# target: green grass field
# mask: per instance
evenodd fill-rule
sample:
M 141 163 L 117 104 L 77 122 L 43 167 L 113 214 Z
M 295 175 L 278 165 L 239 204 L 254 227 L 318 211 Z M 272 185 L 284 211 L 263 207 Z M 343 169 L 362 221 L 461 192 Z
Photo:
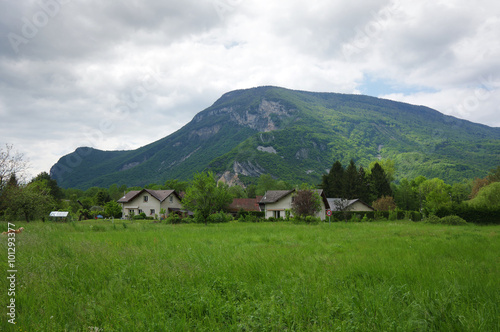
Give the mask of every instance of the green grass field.
M 500 228 L 496 226 L 448 226 L 406 222 L 338 223 L 314 225 L 279 223 L 200 225 L 175 225 L 100 221 L 68 223 L 16 223 L 16 227 L 25 227 L 25 232 L 16 235 L 16 326 L 8 322 L 8 252 L 6 235 L 1 236 L 2 308 L 0 330 L 7 331 L 345 331 L 500 331 Z M 8 224 L 0 223 L 0 231 L 6 230 Z

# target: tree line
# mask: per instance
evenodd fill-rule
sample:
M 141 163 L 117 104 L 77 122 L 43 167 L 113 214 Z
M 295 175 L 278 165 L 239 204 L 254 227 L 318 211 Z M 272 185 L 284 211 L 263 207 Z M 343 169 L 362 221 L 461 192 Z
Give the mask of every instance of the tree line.
M 392 210 L 419 211 L 425 214 L 433 214 L 444 208 L 451 209 L 462 204 L 478 207 L 500 207 L 500 166 L 490 172 L 486 177 L 473 179 L 449 185 L 439 178 L 428 179 L 422 176 L 411 179 L 403 179 L 397 183 L 393 182 L 395 170 L 394 162 L 390 160 L 375 161 L 365 170 L 362 166 L 358 167 L 352 159 L 345 169 L 338 160 L 332 166 L 328 173 L 323 175 L 321 183 L 315 186 L 303 185 L 301 190 L 310 191 L 314 187 L 323 189 L 328 198 L 359 199 L 379 210 Z M 62 189 L 45 171 L 26 182 L 23 175 L 27 168 L 27 163 L 22 155 L 14 151 L 12 146 L 6 144 L 6 148 L 0 148 L 0 218 L 7 220 L 30 220 L 46 218 L 51 211 L 68 211 L 80 218 L 95 218 L 98 214 L 107 217 L 121 217 L 121 206 L 116 201 L 130 190 L 140 190 L 144 187 L 128 187 L 124 185 L 112 185 L 108 188 L 93 187 L 86 190 L 74 189 Z M 215 207 L 216 212 L 222 210 L 235 198 L 251 198 L 264 195 L 267 190 L 290 190 L 297 186 L 277 179 L 268 174 L 261 175 L 256 182 L 245 187 L 219 184 L 213 173 L 202 173 L 194 176 L 193 180 L 189 182 L 170 179 L 161 184 L 149 184 L 144 188 L 156 190 L 173 189 L 180 193 L 185 193 L 184 199 L 186 207 L 195 210 L 193 204 L 204 201 L 203 192 L 209 192 L 220 197 L 206 203 Z M 206 220 L 206 216 L 214 210 L 198 213 L 200 220 Z M 307 195 L 307 199 L 317 202 L 317 198 Z
M 340 161 L 336 161 L 332 166 L 328 174 L 323 175 L 320 187 L 324 190 L 327 197 L 331 198 L 354 199 L 360 199 L 366 203 L 370 204 L 377 199 L 386 196 L 392 196 L 392 190 L 390 184 L 390 179 L 387 173 L 377 161 L 371 166 L 370 170 L 367 174 L 362 166 L 357 167 L 352 159 L 345 169 Z

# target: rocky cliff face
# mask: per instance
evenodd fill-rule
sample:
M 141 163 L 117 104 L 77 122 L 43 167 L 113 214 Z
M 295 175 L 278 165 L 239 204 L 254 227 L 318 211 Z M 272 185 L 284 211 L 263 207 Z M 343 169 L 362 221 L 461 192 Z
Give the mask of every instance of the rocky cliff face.
M 219 117 L 224 115 L 228 115 L 231 122 L 240 126 L 249 128 L 261 132 L 268 132 L 279 129 L 281 128 L 280 123 L 284 120 L 292 116 L 297 113 L 297 110 L 291 109 L 287 109 L 278 102 L 263 99 L 257 109 L 248 109 L 248 107 L 243 106 L 225 107 L 213 109 L 205 112 L 200 113 L 194 117 L 193 121 L 199 123 L 205 120 L 209 117 Z M 207 131 L 214 132 L 216 128 L 207 129 Z

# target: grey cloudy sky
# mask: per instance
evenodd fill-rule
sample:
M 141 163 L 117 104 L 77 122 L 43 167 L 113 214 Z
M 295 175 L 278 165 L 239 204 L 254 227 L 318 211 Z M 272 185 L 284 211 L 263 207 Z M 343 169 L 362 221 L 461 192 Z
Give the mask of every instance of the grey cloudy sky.
M 500 2 L 493 0 L 464 1 L 460 0 L 399 1 L 389 0 L 289 0 L 285 1 L 269 0 L 124 0 L 0 0 L 0 144 L 11 143 L 31 161 L 31 175 L 47 170 L 62 156 L 83 145 L 105 150 L 137 148 L 174 132 L 227 91 L 264 85 L 272 85 L 301 90 L 365 94 L 432 107 L 446 114 L 500 128 Z

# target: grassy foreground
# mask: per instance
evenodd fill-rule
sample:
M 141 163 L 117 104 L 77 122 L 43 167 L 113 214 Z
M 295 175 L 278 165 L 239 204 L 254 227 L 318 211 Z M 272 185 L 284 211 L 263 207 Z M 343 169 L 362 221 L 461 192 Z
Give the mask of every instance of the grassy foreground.
M 42 223 L 16 223 L 16 227 L 24 227 L 26 231 L 16 236 L 16 326 L 8 323 L 7 308 L 10 298 L 8 294 L 7 236 L 0 237 L 2 282 L 0 297 L 2 309 L 0 331 L 215 331 L 219 330 L 254 331 L 500 331 L 500 228 L 496 226 L 446 226 L 407 222 L 343 223 L 308 225 L 282 223 L 201 225 L 127 224 L 100 221 L 64 224 Z M 6 230 L 7 224 L 1 223 L 0 231 Z

